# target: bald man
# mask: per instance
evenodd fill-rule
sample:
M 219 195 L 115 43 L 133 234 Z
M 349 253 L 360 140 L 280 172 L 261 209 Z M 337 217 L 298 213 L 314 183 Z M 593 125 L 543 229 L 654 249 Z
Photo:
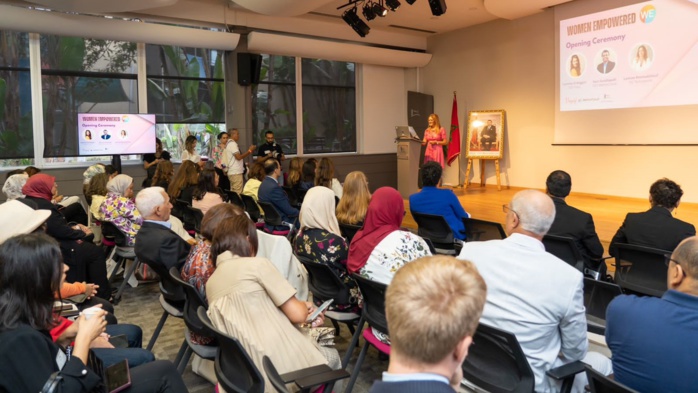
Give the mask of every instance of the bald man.
M 581 359 L 606 376 L 612 372 L 610 360 L 597 353 L 587 353 L 586 317 L 583 302 L 583 276 L 578 270 L 544 250 L 542 239 L 549 229 L 555 217 L 555 207 L 550 197 L 537 190 L 525 190 L 516 194 L 510 203 L 503 206 L 506 233 L 510 236 L 503 240 L 465 243 L 458 258 L 473 262 L 484 279 L 488 289 L 486 303 L 480 322 L 515 334 L 534 372 L 536 392 L 555 392 L 560 388 L 555 381 L 547 377 L 545 373 L 549 369 Z M 583 392 L 587 377 L 583 373 L 576 376 L 573 392 Z
M 695 336 L 698 331 L 698 238 L 694 236 L 682 241 L 667 259 L 667 282 L 668 290 L 661 298 L 630 295 L 622 295 L 615 298 L 610 304 L 607 310 L 606 341 L 612 352 L 615 379 L 627 386 L 642 392 L 683 392 L 694 391 L 698 385 L 698 374 L 694 372 L 695 358 L 698 351 L 698 341 Z

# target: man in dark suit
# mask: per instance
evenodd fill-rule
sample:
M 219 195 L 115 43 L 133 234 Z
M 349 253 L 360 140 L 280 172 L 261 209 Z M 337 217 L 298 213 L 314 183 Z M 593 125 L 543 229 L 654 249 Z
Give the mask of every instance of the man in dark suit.
M 482 128 L 481 137 L 481 145 L 482 149 L 486 151 L 490 151 L 491 147 L 495 143 L 497 138 L 496 133 L 496 126 L 492 125 L 492 120 L 488 120 L 486 126 Z
M 568 205 L 565 200 L 571 190 L 571 178 L 569 174 L 559 169 L 550 173 L 546 180 L 546 192 L 553 200 L 556 212 L 554 221 L 548 233 L 550 235 L 563 236 L 573 238 L 583 260 L 586 268 L 600 273 L 600 277 L 605 277 L 605 266 L 601 261 L 604 249 L 595 230 L 595 226 L 591 215 Z
M 258 194 L 259 201 L 270 203 L 274 206 L 281 216 L 282 221 L 290 223 L 296 221 L 296 228 L 299 228 L 299 222 L 296 220 L 299 214 L 299 210 L 295 208 L 291 205 L 288 197 L 278 183 L 278 180 L 281 175 L 281 168 L 279 163 L 275 158 L 270 158 L 264 161 L 264 169 L 266 176 L 259 187 Z M 279 230 L 284 228 L 275 228 Z
M 168 221 L 172 207 L 169 197 L 162 187 L 150 187 L 140 191 L 136 198 L 136 205 L 144 220 L 143 224 L 135 237 L 135 252 L 139 259 L 155 270 L 162 277 L 169 277 L 169 268 L 174 267 L 180 269 L 186 260 L 191 247 L 186 241 L 170 229 L 171 225 Z
M 651 185 L 649 199 L 651 207 L 648 211 L 640 213 L 628 213 L 622 225 L 618 230 L 610 244 L 609 251 L 611 255 L 616 256 L 615 244 L 625 243 L 665 250 L 670 252 L 676 248 L 681 241 L 696 234 L 695 227 L 691 224 L 672 217 L 672 211 L 678 207 L 683 193 L 681 187 L 676 183 L 664 177 Z
M 607 50 L 603 50 L 602 55 L 602 63 L 600 63 L 597 67 L 598 72 L 605 74 L 609 73 L 613 70 L 615 66 L 615 62 L 611 61 L 610 60 L 610 52 Z
M 111 136 L 108 131 L 109 130 L 104 130 L 103 132 L 103 136 L 102 134 L 101 139 L 105 140 L 109 140 L 111 137 Z

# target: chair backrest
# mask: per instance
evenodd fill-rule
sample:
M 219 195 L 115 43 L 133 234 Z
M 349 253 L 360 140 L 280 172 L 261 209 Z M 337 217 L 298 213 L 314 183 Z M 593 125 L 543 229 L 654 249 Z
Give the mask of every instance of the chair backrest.
M 185 200 L 177 199 L 173 205 L 172 214 L 181 220 L 185 229 L 190 230 L 195 230 L 195 219 L 189 208 L 191 204 Z
M 424 238 L 429 238 L 438 249 L 438 244 L 452 244 L 454 241 L 454 237 L 453 232 L 443 216 L 415 212 L 410 211 L 418 226 L 418 235 Z
M 500 223 L 470 218 L 462 218 L 466 229 L 466 237 L 467 241 L 476 241 L 499 240 L 503 239 L 507 237 L 503 227 Z
M 385 294 L 387 287 L 385 284 L 379 283 L 360 276 L 356 274 L 351 275 L 356 281 L 361 292 L 363 299 L 362 313 L 369 325 L 374 328 L 388 335 L 388 328 L 385 313 Z
M 246 207 L 242 197 L 241 196 L 241 195 L 236 192 L 229 190 L 225 190 L 229 202 L 238 206 L 239 207 L 244 209 Z
M 251 219 L 256 222 L 261 217 L 261 213 L 259 207 L 255 201 L 252 197 L 247 195 L 241 194 L 240 197 L 242 199 L 245 211 L 249 214 Z
M 637 391 L 625 386 L 618 382 L 609 378 L 587 366 L 586 371 L 589 386 L 592 393 L 638 393 Z
M 282 218 L 280 214 L 274 206 L 274 205 L 268 202 L 258 201 L 259 205 L 264 212 L 264 220 L 267 225 L 272 226 L 279 226 L 283 225 Z
M 308 190 L 302 190 L 298 188 L 295 190 L 297 198 L 299 204 L 302 204 L 303 201 L 305 196 L 306 195 Z
M 169 274 L 173 281 L 180 285 L 184 289 L 185 295 L 185 306 L 183 312 L 183 317 L 186 325 L 189 330 L 197 334 L 211 337 L 214 336 L 214 332 L 209 329 L 199 318 L 197 313 L 199 307 L 208 308 L 206 301 L 201 296 L 197 289 L 189 283 L 181 279 L 180 271 L 176 267 L 172 267 L 169 271 Z
M 340 233 L 341 231 L 342 236 L 346 238 L 347 244 L 348 246 L 351 242 L 351 241 L 355 235 L 361 228 L 361 226 L 349 224 L 341 223 L 339 223 Z
M 282 188 L 285 193 L 289 199 L 289 201 L 292 206 L 298 206 L 299 204 L 296 192 L 293 188 L 286 186 L 282 186 Z
M 671 251 L 663 250 L 640 246 L 627 244 L 616 244 L 616 269 L 614 278 L 617 284 L 622 288 L 637 292 L 643 294 L 657 297 L 661 297 L 667 289 L 667 268 L 664 262 L 664 254 L 671 254 Z
M 577 247 L 573 238 L 571 237 L 552 235 L 545 235 L 542 241 L 547 252 L 557 257 L 567 263 L 571 266 L 582 272 L 584 268 L 584 261 Z
M 287 393 L 289 392 L 286 385 L 268 356 L 265 355 L 263 358 L 263 366 L 267 377 L 278 393 Z
M 622 294 L 622 290 L 619 285 L 607 282 L 592 279 L 584 277 L 584 304 L 586 311 L 587 317 L 591 316 L 596 319 L 605 321 L 606 311 L 609 303 L 617 296 Z
M 204 214 L 200 209 L 187 205 L 186 207 L 190 216 L 193 221 L 195 232 L 200 233 L 201 231 L 201 223 L 203 219 L 204 215 Z
M 113 223 L 106 221 L 101 221 L 100 225 L 102 232 L 102 236 L 107 239 L 112 241 L 118 246 L 128 246 L 128 242 L 125 234 L 118 229 Z
M 185 303 L 185 298 L 184 291 L 182 287 L 170 277 L 169 271 L 162 265 L 143 257 L 143 256 L 136 252 L 137 257 L 139 261 L 145 264 L 158 274 L 160 282 L 161 293 L 166 300 L 171 303 Z
M 197 313 L 199 320 L 215 333 L 219 346 L 215 362 L 215 371 L 218 381 L 226 392 L 255 393 L 263 393 L 265 385 L 263 377 L 239 341 L 225 333 L 214 327 L 207 315 L 205 308 L 199 306 Z
M 297 258 L 306 269 L 309 277 L 309 288 L 314 298 L 323 301 L 334 299 L 334 304 L 348 304 L 350 301 L 350 293 L 349 289 L 346 285 L 339 277 L 335 271 L 327 265 L 319 262 L 314 261 L 304 256 L 296 254 Z
M 516 392 L 529 393 L 534 390 L 535 380 L 532 370 L 514 334 L 480 323 L 473 338 L 474 345 L 470 347 L 469 352 L 462 366 L 464 378 L 478 387 L 492 393 Z

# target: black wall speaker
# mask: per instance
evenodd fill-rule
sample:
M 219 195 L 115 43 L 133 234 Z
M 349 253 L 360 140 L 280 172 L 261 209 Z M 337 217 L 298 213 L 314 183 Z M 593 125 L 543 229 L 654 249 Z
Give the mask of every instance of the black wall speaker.
M 262 60 L 262 56 L 260 55 L 248 53 L 237 53 L 238 84 L 242 86 L 248 86 L 259 82 Z
M 445 13 L 447 8 L 445 1 L 446 0 L 428 0 L 432 13 L 435 16 L 439 16 Z

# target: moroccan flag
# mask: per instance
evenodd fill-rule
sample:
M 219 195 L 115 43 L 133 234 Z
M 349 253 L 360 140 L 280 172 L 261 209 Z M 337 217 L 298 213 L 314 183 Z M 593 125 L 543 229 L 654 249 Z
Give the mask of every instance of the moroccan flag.
M 448 145 L 447 154 L 448 159 L 447 160 L 449 166 L 451 166 L 452 162 L 457 159 L 460 153 L 460 146 L 461 148 L 459 126 L 457 105 L 457 101 L 455 91 L 454 94 L 452 110 L 452 116 L 450 132 L 450 141 Z

